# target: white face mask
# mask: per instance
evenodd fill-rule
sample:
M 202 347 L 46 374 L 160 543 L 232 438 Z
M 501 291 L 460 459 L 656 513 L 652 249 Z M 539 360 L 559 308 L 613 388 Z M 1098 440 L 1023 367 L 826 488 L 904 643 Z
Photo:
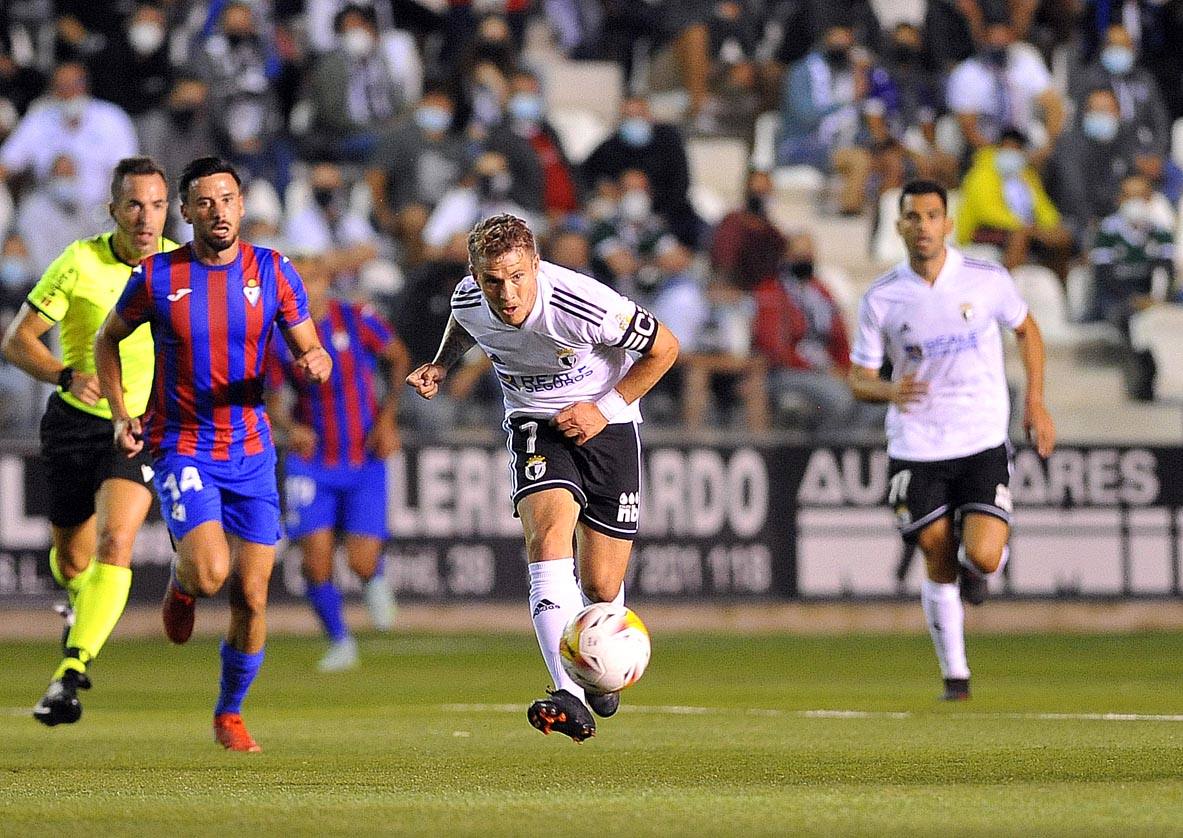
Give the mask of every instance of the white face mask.
M 619 205 L 621 214 L 625 220 L 635 223 L 646 220 L 651 212 L 651 200 L 649 194 L 642 190 L 634 189 L 627 192 L 621 197 Z
M 347 31 L 341 35 L 341 44 L 346 53 L 355 58 L 363 58 L 372 52 L 374 45 L 374 38 L 367 30 L 359 28 L 355 28 Z
M 164 42 L 165 36 L 164 29 L 159 25 L 151 21 L 140 21 L 130 27 L 127 34 L 129 44 L 135 52 L 142 56 L 147 56 L 156 52 Z
M 81 119 L 84 113 L 88 103 L 88 97 L 84 96 L 78 96 L 60 102 L 61 112 L 67 121 L 73 122 Z
M 1018 175 L 1023 169 L 1025 165 L 1025 159 L 1023 153 L 1017 149 L 1005 148 L 1001 148 L 996 152 L 995 159 L 995 164 L 1000 174 L 1004 177 L 1012 177 Z

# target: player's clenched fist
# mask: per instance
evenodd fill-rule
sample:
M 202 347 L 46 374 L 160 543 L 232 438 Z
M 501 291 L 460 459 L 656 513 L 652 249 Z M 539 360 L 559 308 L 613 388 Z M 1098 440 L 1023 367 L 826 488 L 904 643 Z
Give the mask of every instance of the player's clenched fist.
M 114 433 L 114 441 L 117 448 L 125 453 L 128 458 L 135 457 L 144 447 L 141 423 L 139 417 L 117 417 L 113 419 Z
M 406 383 L 417 391 L 419 395 L 426 399 L 432 399 L 439 391 L 439 383 L 446 377 L 447 371 L 441 364 L 428 363 L 421 366 L 407 376 Z
M 307 380 L 313 383 L 322 383 L 329 378 L 332 368 L 332 359 L 322 347 L 316 346 L 304 352 L 296 362 L 296 366 Z

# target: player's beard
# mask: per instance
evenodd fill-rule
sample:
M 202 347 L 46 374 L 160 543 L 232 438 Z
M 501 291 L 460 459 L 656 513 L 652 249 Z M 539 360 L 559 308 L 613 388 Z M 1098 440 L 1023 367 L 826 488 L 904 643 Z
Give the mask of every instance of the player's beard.
M 235 225 L 228 225 L 229 232 L 222 234 L 217 233 L 212 229 L 205 231 L 202 236 L 203 242 L 207 247 L 217 252 L 223 251 L 231 247 L 237 242 L 239 230 Z

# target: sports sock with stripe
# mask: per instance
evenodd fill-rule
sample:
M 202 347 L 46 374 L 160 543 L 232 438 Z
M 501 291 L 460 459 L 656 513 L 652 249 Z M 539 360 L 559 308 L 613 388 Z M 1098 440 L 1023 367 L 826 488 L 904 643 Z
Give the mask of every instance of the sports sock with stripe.
M 132 579 L 132 572 L 130 568 L 95 561 L 90 565 L 93 569 L 89 582 L 79 593 L 74 606 L 75 622 L 71 628 L 66 642 L 67 648 L 80 650 L 82 661 L 87 662 L 97 657 L 124 611 L 128 597 Z
M 573 682 L 562 667 L 559 645 L 562 633 L 569 620 L 579 612 L 582 606 L 582 596 L 580 587 L 575 577 L 575 558 L 568 557 L 556 560 L 529 563 L 530 589 L 530 604 L 532 620 L 543 657 L 556 689 L 565 689 L 582 699 L 584 691 Z
M 957 583 L 939 583 L 926 578 L 921 585 L 921 601 L 924 614 L 935 649 L 943 678 L 968 679 L 970 675 L 966 657 L 964 635 L 964 607 L 960 598 L 960 589 Z
M 264 659 L 265 650 L 261 649 L 255 653 L 246 653 L 233 648 L 227 641 L 223 640 L 220 651 L 221 661 L 220 692 L 214 712 L 215 716 L 225 713 L 240 713 L 242 704 L 251 685 L 259 670 Z
M 345 639 L 350 635 L 344 619 L 342 596 L 331 580 L 319 584 L 307 583 L 306 595 L 329 640 L 335 643 Z

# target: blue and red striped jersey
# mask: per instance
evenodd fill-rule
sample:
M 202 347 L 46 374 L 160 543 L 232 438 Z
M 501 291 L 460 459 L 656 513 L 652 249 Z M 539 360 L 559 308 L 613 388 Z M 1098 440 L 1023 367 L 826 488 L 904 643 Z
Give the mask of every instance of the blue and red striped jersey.
M 317 331 L 333 361 L 332 374 L 326 382 L 315 384 L 308 383 L 295 368 L 292 355 L 282 339 L 273 340 L 268 356 L 268 387 L 278 389 L 285 379 L 291 383 L 298 395 L 294 416 L 298 422 L 310 426 L 317 434 L 318 444 L 314 459 L 326 466 L 346 464 L 357 468 L 367 461 L 366 438 L 379 412 L 374 380 L 379 360 L 394 334 L 387 322 L 370 307 L 333 299 L 329 301 L 327 314 L 316 322 Z
M 261 453 L 274 445 L 263 402 L 266 349 L 274 324 L 289 328 L 309 318 L 304 285 L 290 262 L 276 251 L 242 242 L 234 262 L 223 266 L 205 265 L 195 257 L 191 244 L 150 258 L 135 269 L 114 310 L 130 326 L 150 322 L 156 349 L 155 377 L 146 415 L 145 439 L 153 452 L 167 451 L 214 461 Z

